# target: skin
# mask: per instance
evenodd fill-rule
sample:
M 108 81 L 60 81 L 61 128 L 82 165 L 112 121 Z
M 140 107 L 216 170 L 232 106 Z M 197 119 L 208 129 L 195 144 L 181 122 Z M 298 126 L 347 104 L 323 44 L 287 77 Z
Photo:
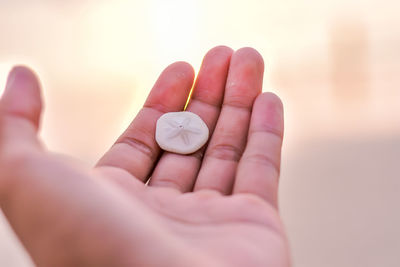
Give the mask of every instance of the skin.
M 243 48 L 236 51 L 222 46 L 211 49 L 206 55 L 195 83 L 193 69 L 188 63 L 178 62 L 167 67 L 156 82 L 143 107 L 131 124 L 95 167 L 89 167 L 72 158 L 47 151 L 37 136 L 42 108 L 40 85 L 34 73 L 26 67 L 16 67 L 11 71 L 5 91 L 0 101 L 0 205 L 12 227 L 38 266 L 147 266 L 251 266 L 290 267 L 288 244 L 277 208 L 277 195 L 283 128 L 283 107 L 278 97 L 270 93 L 261 93 L 264 68 L 262 57 L 253 48 Z M 191 155 L 179 155 L 161 151 L 154 139 L 156 121 L 163 113 L 183 110 L 193 83 L 194 90 L 187 110 L 198 114 L 210 128 L 210 141 L 205 147 Z

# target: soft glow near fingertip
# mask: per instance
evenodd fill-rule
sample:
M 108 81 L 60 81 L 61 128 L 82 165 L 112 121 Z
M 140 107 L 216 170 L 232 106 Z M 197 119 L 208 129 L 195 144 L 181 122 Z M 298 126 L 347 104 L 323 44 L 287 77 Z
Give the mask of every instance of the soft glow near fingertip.
M 182 57 L 186 53 L 190 55 L 189 51 L 193 51 L 193 47 L 196 43 L 196 34 L 198 34 L 198 13 L 201 11 L 197 0 L 175 0 L 171 1 L 157 0 L 152 0 L 150 5 L 149 12 L 149 18 L 151 18 L 151 31 L 159 54 L 160 64 L 164 65 Z

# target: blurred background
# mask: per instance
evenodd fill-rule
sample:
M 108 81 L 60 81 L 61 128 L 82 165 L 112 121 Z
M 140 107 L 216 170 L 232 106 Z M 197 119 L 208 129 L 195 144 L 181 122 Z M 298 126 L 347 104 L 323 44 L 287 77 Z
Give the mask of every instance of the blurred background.
M 292 249 L 294 266 L 299 267 L 396 267 L 400 266 L 400 41 L 400 3 L 395 0 L 379 1 L 351 0 L 287 0 L 283 1 L 257 0 L 238 1 L 186 0 L 111 1 L 91 0 L 0 0 L 0 81 L 1 89 L 12 65 L 22 63 L 33 67 L 41 77 L 46 105 L 42 135 L 49 148 L 55 151 L 73 155 L 92 165 L 112 143 L 139 110 L 158 75 L 169 64 L 178 60 L 189 61 L 198 71 L 203 55 L 213 46 L 224 44 L 236 49 L 245 46 L 255 47 L 264 57 L 266 64 L 264 90 L 277 92 L 283 99 L 286 109 L 286 140 L 283 155 L 280 197 L 280 209 L 287 228 Z M 3 218 L 0 218 L 0 267 L 28 267 L 33 265 Z

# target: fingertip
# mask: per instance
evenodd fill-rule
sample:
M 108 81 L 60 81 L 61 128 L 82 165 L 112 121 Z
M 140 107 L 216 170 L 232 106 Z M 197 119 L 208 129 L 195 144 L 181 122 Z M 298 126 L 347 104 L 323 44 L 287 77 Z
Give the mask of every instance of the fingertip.
M 284 111 L 283 104 L 280 98 L 275 94 L 271 92 L 266 92 L 259 95 L 256 100 L 254 104 L 253 111 L 253 117 L 252 130 L 259 131 L 263 131 L 267 130 L 275 132 L 278 136 L 283 136 L 284 128 Z
M 195 75 L 195 71 L 193 67 L 188 63 L 184 61 L 178 61 L 169 65 L 164 71 L 165 72 L 169 73 L 167 74 L 173 73 L 176 77 L 189 80 L 190 81 L 192 81 L 193 80 Z
M 29 68 L 25 66 L 21 65 L 17 65 L 12 68 L 8 75 L 6 86 L 6 90 L 12 88 L 15 83 L 20 83 L 18 84 L 25 83 L 30 83 L 36 86 L 37 87 L 39 87 L 39 84 L 38 79 L 35 73 Z
M 193 92 L 192 99 L 200 100 L 213 106 L 220 107 L 222 103 L 225 89 L 226 85 L 226 81 L 229 69 L 231 57 L 234 51 L 230 48 L 226 46 L 216 46 L 208 51 L 204 57 L 197 78 L 195 87 Z
M 261 94 L 260 94 L 258 98 L 256 100 L 255 105 L 262 105 L 273 106 L 275 110 L 276 109 L 284 111 L 283 110 L 283 103 L 280 97 L 276 94 L 272 92 L 265 92 Z M 256 103 L 258 102 L 262 102 L 260 104 Z
M 28 79 L 34 79 L 37 77 L 33 70 L 28 67 L 29 66 L 21 65 L 14 65 L 9 74 L 12 75 L 18 75 L 21 77 L 25 77 Z
M 23 117 L 33 122 L 37 127 L 40 120 L 40 116 L 42 108 L 41 91 L 39 79 L 38 79 L 36 74 L 29 68 L 23 65 L 19 65 L 14 67 L 9 73 L 4 93 L 1 99 L 1 107 L 4 112 Z
M 250 62 L 255 63 L 259 70 L 263 71 L 264 69 L 264 60 L 261 54 L 255 49 L 251 47 L 244 47 L 239 49 L 234 53 L 234 57 L 243 60 Z
M 226 46 L 216 46 L 207 52 L 203 59 L 202 65 L 202 69 L 199 71 L 209 71 L 209 68 L 213 68 L 217 75 L 222 75 L 226 76 L 227 75 L 227 71 L 229 68 L 231 58 L 234 52 L 234 50 Z M 209 73 L 207 77 L 212 77 Z M 226 78 L 223 80 L 226 81 Z
M 218 56 L 225 57 L 231 57 L 231 56 L 234 52 L 235 51 L 231 48 L 227 46 L 221 45 L 219 45 L 209 50 L 206 55 L 205 58 Z
M 146 101 L 144 107 L 152 107 L 164 112 L 170 112 L 173 106 L 173 111 L 180 110 L 184 108 L 186 102 L 193 84 L 195 73 L 193 67 L 186 62 L 180 61 L 171 64 L 165 68 L 157 80 Z
M 260 54 L 254 49 L 249 47 L 245 47 L 238 50 L 233 54 L 230 63 L 229 71 L 226 83 L 225 95 L 224 98 L 225 104 L 244 107 L 250 109 L 253 105 L 254 101 L 259 94 L 261 94 L 262 90 L 264 71 L 264 63 Z

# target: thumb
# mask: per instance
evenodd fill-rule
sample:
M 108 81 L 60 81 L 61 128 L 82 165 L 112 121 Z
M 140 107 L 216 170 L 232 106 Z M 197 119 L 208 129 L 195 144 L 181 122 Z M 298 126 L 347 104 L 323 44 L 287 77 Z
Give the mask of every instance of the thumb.
M 37 77 L 29 68 L 18 66 L 12 69 L 9 75 L 4 93 L 0 100 L 0 155 L 7 151 L 14 151 L 18 148 L 24 150 L 31 148 L 33 144 L 35 148 L 40 147 L 37 136 L 39 127 L 42 108 L 41 91 L 39 82 Z
M 13 68 L 9 74 L 5 90 L 0 102 L 0 110 L 3 116 L 9 117 L 8 116 L 28 121 L 34 126 L 36 130 L 39 128 L 42 105 L 40 84 L 35 74 L 28 68 L 22 66 L 18 66 Z
M 37 137 L 40 120 L 42 105 L 39 81 L 34 73 L 26 67 L 19 66 L 13 68 L 9 74 L 4 93 L 0 100 L 0 185 L 1 193 L 4 190 L 5 182 L 11 180 L 9 179 L 10 160 L 20 155 L 25 155 L 30 152 L 37 151 L 42 147 Z

